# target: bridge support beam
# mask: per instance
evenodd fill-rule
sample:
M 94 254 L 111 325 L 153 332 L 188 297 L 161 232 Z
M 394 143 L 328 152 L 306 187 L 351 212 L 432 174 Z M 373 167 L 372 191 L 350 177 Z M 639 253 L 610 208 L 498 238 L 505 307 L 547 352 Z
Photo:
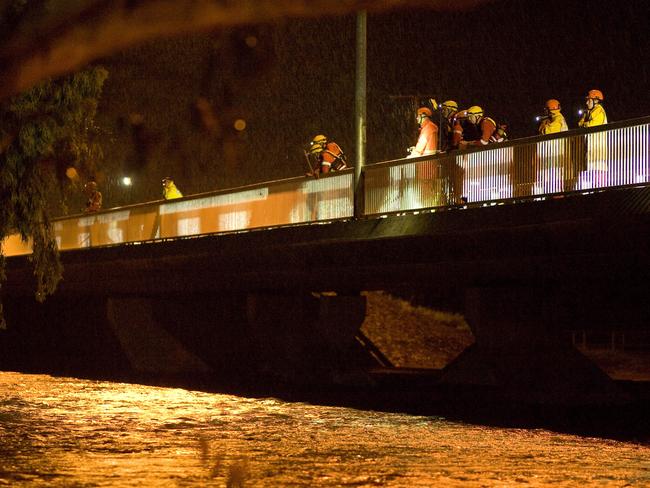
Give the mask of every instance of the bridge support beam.
M 578 405 L 609 405 L 627 402 L 628 398 L 606 374 L 587 358 L 581 354 L 563 337 L 562 330 L 571 326 L 563 321 L 565 316 L 558 293 L 546 289 L 527 286 L 499 286 L 469 289 L 466 293 L 466 319 L 475 336 L 475 342 L 444 370 L 441 382 L 445 384 L 479 385 L 493 389 L 510 400 L 533 404 Z
M 193 377 L 219 384 L 243 385 L 247 383 L 320 385 L 367 382 L 362 354 L 354 338 L 365 318 L 365 296 L 315 295 L 307 292 L 286 293 L 226 293 L 155 296 L 102 296 L 52 297 L 42 304 L 35 304 L 32 298 L 5 298 L 5 306 L 9 329 L 0 333 L 0 369 L 111 378 L 158 378 Z

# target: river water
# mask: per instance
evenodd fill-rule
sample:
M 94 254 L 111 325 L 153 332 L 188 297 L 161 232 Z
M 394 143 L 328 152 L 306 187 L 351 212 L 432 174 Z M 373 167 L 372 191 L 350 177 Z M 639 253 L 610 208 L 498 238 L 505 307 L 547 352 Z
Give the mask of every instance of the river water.
M 501 486 L 650 486 L 650 445 L 562 434 L 540 429 L 513 429 L 478 426 L 449 421 L 443 418 L 405 415 L 242 397 L 169 388 L 0 372 L 0 485 L 33 487 L 168 486 L 324 487 L 353 486 L 425 487 L 438 486 L 478 487 Z

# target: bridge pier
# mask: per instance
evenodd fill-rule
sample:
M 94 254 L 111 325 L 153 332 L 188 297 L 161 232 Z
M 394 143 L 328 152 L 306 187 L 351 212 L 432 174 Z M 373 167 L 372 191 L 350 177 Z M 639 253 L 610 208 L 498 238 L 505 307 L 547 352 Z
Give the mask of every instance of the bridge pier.
M 562 331 L 571 327 L 564 318 L 571 315 L 566 313 L 560 291 L 550 290 L 542 287 L 505 285 L 501 286 L 471 288 L 466 291 L 465 318 L 475 337 L 475 343 L 444 369 L 441 384 L 479 385 L 492 388 L 513 401 L 534 404 L 575 405 L 608 405 L 626 403 L 629 399 L 605 373 L 573 347 L 563 335 Z

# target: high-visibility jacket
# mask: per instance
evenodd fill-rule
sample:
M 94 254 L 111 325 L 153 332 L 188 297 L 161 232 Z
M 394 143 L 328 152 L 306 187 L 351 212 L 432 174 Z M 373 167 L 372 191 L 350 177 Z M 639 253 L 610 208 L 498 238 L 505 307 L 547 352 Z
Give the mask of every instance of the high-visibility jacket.
M 325 149 L 318 154 L 318 161 L 320 164 L 319 173 L 327 173 L 331 171 L 339 171 L 347 168 L 347 164 L 345 156 L 339 145 L 334 142 L 328 142 Z
M 542 121 L 539 127 L 539 134 L 544 135 L 566 131 L 569 130 L 564 117 L 559 110 L 550 110 L 550 116 Z
M 438 135 L 438 126 L 428 118 L 424 118 L 420 128 L 419 136 L 416 145 L 410 153 L 409 157 L 417 157 L 425 155 L 433 154 L 437 151 Z
M 585 111 L 582 116 L 578 123 L 578 127 L 592 127 L 607 124 L 607 118 L 605 110 L 601 103 L 597 104 L 590 110 Z
M 482 117 L 479 121 L 477 125 L 480 129 L 480 138 L 475 140 L 470 140 L 466 142 L 470 145 L 476 145 L 480 146 L 484 145 L 488 145 L 497 128 L 497 126 L 494 120 L 488 117 Z
M 173 182 L 170 182 L 170 183 L 164 186 L 163 189 L 163 196 L 165 200 L 169 200 L 173 199 L 182 198 L 183 196 L 181 192 L 178 189 Z

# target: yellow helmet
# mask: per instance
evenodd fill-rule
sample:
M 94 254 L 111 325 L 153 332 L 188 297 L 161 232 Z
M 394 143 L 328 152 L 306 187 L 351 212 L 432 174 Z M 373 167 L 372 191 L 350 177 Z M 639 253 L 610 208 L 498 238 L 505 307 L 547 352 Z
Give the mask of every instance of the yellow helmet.
M 314 137 L 310 143 L 309 153 L 316 154 L 322 152 L 327 144 L 327 136 L 320 134 Z
M 472 106 L 466 111 L 467 113 L 467 115 L 475 115 L 482 116 L 483 114 L 483 109 L 479 106 Z
M 451 110 L 456 111 L 458 110 L 458 104 L 457 102 L 452 100 L 450 100 L 443 102 L 441 105 L 442 108 L 446 108 Z

